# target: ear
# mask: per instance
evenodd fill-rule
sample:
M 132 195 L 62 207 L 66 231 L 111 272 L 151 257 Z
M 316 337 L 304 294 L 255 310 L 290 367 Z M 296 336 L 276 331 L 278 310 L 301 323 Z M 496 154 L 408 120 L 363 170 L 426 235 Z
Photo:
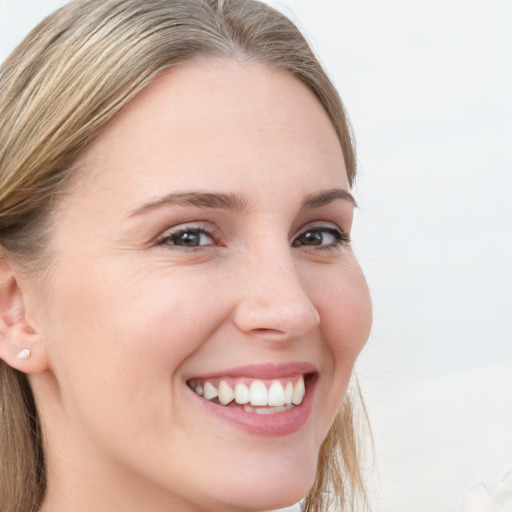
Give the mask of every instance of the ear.
M 28 374 L 38 373 L 48 369 L 48 361 L 46 348 L 39 334 L 27 320 L 25 312 L 24 295 L 20 284 L 23 280 L 20 271 L 14 263 L 0 253 L 0 358 L 11 367 Z

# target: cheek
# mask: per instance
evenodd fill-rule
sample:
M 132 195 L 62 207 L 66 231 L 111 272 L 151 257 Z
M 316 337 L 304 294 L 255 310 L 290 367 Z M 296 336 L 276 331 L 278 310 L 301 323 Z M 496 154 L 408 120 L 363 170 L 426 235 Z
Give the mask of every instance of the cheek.
M 222 308 L 215 296 L 205 291 L 204 279 L 196 281 L 156 272 L 150 275 L 139 272 L 129 279 L 126 270 L 117 274 L 108 270 L 109 280 L 89 269 L 86 287 L 78 277 L 62 273 L 53 283 L 48 323 L 52 330 L 48 334 L 53 371 L 59 391 L 56 403 L 77 430 L 92 438 L 108 451 L 124 452 L 127 445 L 133 446 L 130 452 L 133 460 L 145 460 L 144 450 L 133 439 L 145 440 L 147 446 L 166 435 L 176 435 L 187 423 L 187 412 L 182 410 L 184 383 L 180 368 L 205 342 L 223 319 Z
M 332 351 L 336 354 L 342 353 L 351 359 L 355 359 L 368 339 L 372 322 L 372 308 L 369 291 L 363 273 L 353 256 L 346 262 L 341 264 L 330 273 L 313 275 L 308 283 L 313 299 L 319 311 L 321 319 L 321 328 L 325 335 Z
M 323 286 L 318 288 L 323 292 L 317 294 L 317 301 L 320 317 L 320 327 L 330 355 L 330 364 L 333 381 L 333 389 L 336 393 L 335 402 L 339 404 L 346 390 L 356 360 L 364 346 L 369 336 L 372 322 L 372 309 L 370 297 L 367 285 L 363 275 L 358 265 L 354 263 L 349 266 L 344 266 L 337 276 L 325 281 Z
M 327 316 L 325 328 L 330 332 L 330 344 L 338 363 L 340 359 L 346 360 L 353 365 L 357 357 L 363 348 L 369 336 L 372 323 L 372 310 L 370 298 L 364 279 L 362 275 L 352 281 L 345 282 L 346 286 L 332 301 L 329 307 L 331 312 Z
M 66 390 L 86 386 L 92 394 L 97 390 L 99 395 L 116 390 L 124 395 L 142 393 L 163 377 L 169 382 L 178 366 L 201 345 L 215 327 L 217 305 L 213 296 L 204 293 L 204 282 L 193 282 L 175 276 L 171 279 L 157 272 L 149 276 L 139 272 L 129 272 L 125 269 L 108 269 L 103 273 L 85 267 L 79 276 L 63 269 L 53 281 L 49 298 L 46 336 L 53 368 L 58 380 L 66 381 Z

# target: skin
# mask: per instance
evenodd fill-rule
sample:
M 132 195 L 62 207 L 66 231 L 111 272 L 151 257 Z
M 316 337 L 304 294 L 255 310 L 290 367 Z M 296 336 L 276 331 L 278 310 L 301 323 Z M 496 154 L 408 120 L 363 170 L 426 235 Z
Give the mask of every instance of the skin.
M 302 208 L 305 196 L 332 189 L 349 190 L 341 148 L 328 117 L 314 95 L 296 78 L 258 63 L 216 60 L 188 63 L 163 74 L 125 107 L 81 156 L 73 183 L 54 215 L 51 266 L 44 276 L 17 278 L 33 355 L 26 365 L 45 427 L 49 490 L 41 511 L 226 511 L 263 510 L 293 504 L 306 494 L 314 479 L 318 451 L 340 406 L 356 359 L 370 332 L 371 309 L 367 286 L 349 243 L 338 243 L 332 231 L 351 232 L 353 202 L 340 198 L 316 207 Z M 250 434 L 200 408 L 185 382 L 192 377 L 249 364 L 311 362 L 319 371 L 311 415 L 303 427 L 291 435 L 264 437 Z M 213 208 L 172 203 L 143 209 L 168 194 L 195 191 L 238 195 L 244 208 Z M 179 226 L 204 230 L 198 247 L 184 247 L 168 233 Z M 320 245 L 311 245 L 304 231 L 320 240 Z

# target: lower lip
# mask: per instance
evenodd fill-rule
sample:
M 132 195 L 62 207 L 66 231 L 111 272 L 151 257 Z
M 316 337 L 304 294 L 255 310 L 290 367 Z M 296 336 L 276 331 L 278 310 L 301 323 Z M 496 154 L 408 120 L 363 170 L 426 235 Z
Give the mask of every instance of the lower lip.
M 243 408 L 222 406 L 205 399 L 199 396 L 187 387 L 192 395 L 205 410 L 219 418 L 250 434 L 260 436 L 285 436 L 294 433 L 304 426 L 310 416 L 316 383 L 316 379 L 312 379 L 307 383 L 306 392 L 302 403 L 286 411 L 270 414 L 264 414 L 250 413 L 243 410 Z

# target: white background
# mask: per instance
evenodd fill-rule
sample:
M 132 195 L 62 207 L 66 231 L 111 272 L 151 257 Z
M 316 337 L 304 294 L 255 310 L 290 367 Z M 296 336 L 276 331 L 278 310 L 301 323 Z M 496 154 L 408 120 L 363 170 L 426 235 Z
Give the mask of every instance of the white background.
M 278 0 L 271 2 L 299 23 L 335 81 L 347 106 L 356 134 L 360 174 L 355 190 L 359 205 L 353 241 L 369 282 L 374 302 L 375 317 L 373 333 L 357 367 L 371 419 L 375 440 L 375 463 L 371 491 L 374 512 L 420 512 L 455 511 L 472 486 L 483 481 L 491 492 L 512 464 L 512 2 L 508 0 Z M 64 2 L 55 0 L 0 0 L 0 62 L 42 16 Z

